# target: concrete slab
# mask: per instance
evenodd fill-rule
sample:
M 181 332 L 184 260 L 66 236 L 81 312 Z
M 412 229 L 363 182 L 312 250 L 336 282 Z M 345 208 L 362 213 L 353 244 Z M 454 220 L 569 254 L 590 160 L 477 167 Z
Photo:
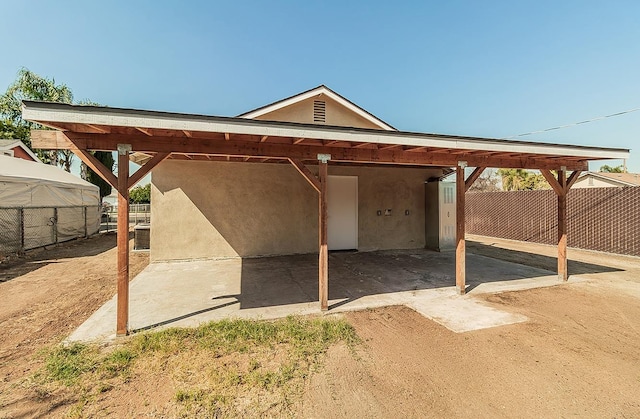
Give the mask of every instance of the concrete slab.
M 395 305 L 406 305 L 455 332 L 461 332 L 525 321 L 525 316 L 504 312 L 488 306 L 473 298 L 474 294 L 515 290 L 559 284 L 556 274 L 548 271 L 472 254 L 467 255 L 468 295 L 460 296 L 455 293 L 455 254 L 418 250 L 330 253 L 329 314 Z M 135 331 L 174 326 L 190 327 L 204 322 L 226 318 L 272 319 L 294 315 L 320 315 L 318 300 L 316 255 L 295 255 L 289 256 L 248 259 L 207 260 L 151 264 L 130 283 L 130 330 Z M 67 339 L 71 341 L 103 340 L 115 338 L 116 301 L 115 296 L 96 312 Z

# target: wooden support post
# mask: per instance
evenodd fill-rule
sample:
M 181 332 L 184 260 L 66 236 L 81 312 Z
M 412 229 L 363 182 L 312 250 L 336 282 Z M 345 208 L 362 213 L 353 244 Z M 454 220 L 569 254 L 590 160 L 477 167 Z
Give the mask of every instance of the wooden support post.
M 557 195 L 557 220 L 558 238 L 557 236 L 558 250 L 557 266 L 558 268 L 558 279 L 561 281 L 568 281 L 567 242 L 567 195 L 570 188 L 577 179 L 580 173 L 579 171 L 573 172 L 571 176 L 567 179 L 566 174 L 566 167 L 563 167 L 558 171 L 557 180 L 549 170 L 541 170 L 541 172 Z
M 459 162 L 456 168 L 456 286 L 458 294 L 462 295 L 465 294 L 466 282 L 466 259 L 465 236 L 465 193 L 466 189 L 464 172 L 466 166 L 465 162 Z
M 128 334 L 129 300 L 129 185 L 129 153 L 131 150 L 131 146 L 126 144 L 118 144 L 118 211 L 117 234 L 117 248 L 118 252 L 117 265 L 117 319 L 116 336 L 124 336 Z
M 558 171 L 558 182 L 563 193 L 558 194 L 558 210 L 557 208 L 558 221 L 558 277 L 560 281 L 568 281 L 567 256 L 567 216 L 566 212 L 567 192 L 567 186 L 566 171 L 562 169 Z
M 326 158 L 325 160 L 319 160 L 319 179 L 320 183 L 319 204 L 319 298 L 321 310 L 324 311 L 328 310 L 328 250 L 327 239 L 328 235 L 327 222 L 327 203 L 326 199 L 327 191 L 327 184 L 328 166 Z

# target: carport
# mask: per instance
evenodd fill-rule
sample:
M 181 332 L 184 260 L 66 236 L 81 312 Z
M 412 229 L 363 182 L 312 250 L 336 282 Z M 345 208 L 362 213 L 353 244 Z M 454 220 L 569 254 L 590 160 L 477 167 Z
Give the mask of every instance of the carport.
M 565 282 L 568 278 L 567 265 L 566 206 L 567 192 L 591 160 L 628 158 L 629 150 L 607 148 L 563 145 L 422 133 L 318 125 L 172 113 L 139 110 L 25 101 L 23 105 L 23 119 L 54 129 L 32 131 L 32 146 L 42 149 L 69 149 L 118 191 L 118 250 L 117 335 L 129 333 L 129 312 L 128 213 L 129 189 L 164 159 L 212 161 L 221 160 L 248 163 L 280 162 L 292 165 L 318 194 L 319 263 L 318 284 L 320 308 L 328 310 L 327 189 L 328 165 L 378 165 L 456 167 L 456 229 L 455 284 L 459 294 L 464 294 L 466 289 L 465 220 L 465 193 L 486 167 L 540 169 L 558 196 L 558 279 Z M 118 151 L 118 174 L 114 175 L 90 154 L 91 150 Z M 141 169 L 130 175 L 128 164 L 132 153 L 145 156 Z M 318 165 L 318 176 L 309 169 L 309 165 Z M 475 168 L 465 180 L 466 167 Z

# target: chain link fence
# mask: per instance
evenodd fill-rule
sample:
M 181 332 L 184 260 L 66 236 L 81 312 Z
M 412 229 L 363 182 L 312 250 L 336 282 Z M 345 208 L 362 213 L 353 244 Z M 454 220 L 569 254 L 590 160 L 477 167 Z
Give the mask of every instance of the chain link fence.
M 129 204 L 129 225 L 148 224 L 150 223 L 150 214 L 151 208 L 150 204 Z M 102 213 L 100 229 L 101 232 L 116 231 L 117 229 L 117 206 L 105 206 Z
M 102 207 L 98 206 L 76 206 L 72 207 L 30 207 L 6 208 L 0 207 L 0 254 L 5 255 L 11 253 L 15 253 L 91 235 L 99 231 Z
M 571 189 L 567 196 L 568 246 L 577 248 L 636 256 L 640 256 L 640 187 L 612 187 L 610 188 L 579 188 Z M 540 190 L 538 191 L 527 191 L 468 193 L 466 197 L 466 232 L 473 234 L 546 244 L 557 244 L 557 197 L 553 190 Z

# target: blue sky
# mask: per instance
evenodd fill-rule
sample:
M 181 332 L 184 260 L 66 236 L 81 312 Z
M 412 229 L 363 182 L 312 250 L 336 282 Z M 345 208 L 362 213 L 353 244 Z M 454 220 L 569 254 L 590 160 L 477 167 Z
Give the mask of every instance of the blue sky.
M 323 83 L 401 130 L 502 138 L 580 121 L 640 107 L 640 1 L 422 1 L 418 2 L 278 1 L 267 2 L 167 1 L 2 1 L 0 6 L 3 16 L 0 34 L 4 46 L 0 68 L 0 91 L 12 82 L 22 66 L 72 87 L 76 100 L 87 99 L 109 106 L 233 116 Z M 518 137 L 523 140 L 612 147 L 632 148 L 629 171 L 640 172 L 640 155 L 636 145 L 640 134 L 640 111 L 545 134 Z M 594 170 L 602 164 L 622 164 L 619 160 L 591 165 Z

